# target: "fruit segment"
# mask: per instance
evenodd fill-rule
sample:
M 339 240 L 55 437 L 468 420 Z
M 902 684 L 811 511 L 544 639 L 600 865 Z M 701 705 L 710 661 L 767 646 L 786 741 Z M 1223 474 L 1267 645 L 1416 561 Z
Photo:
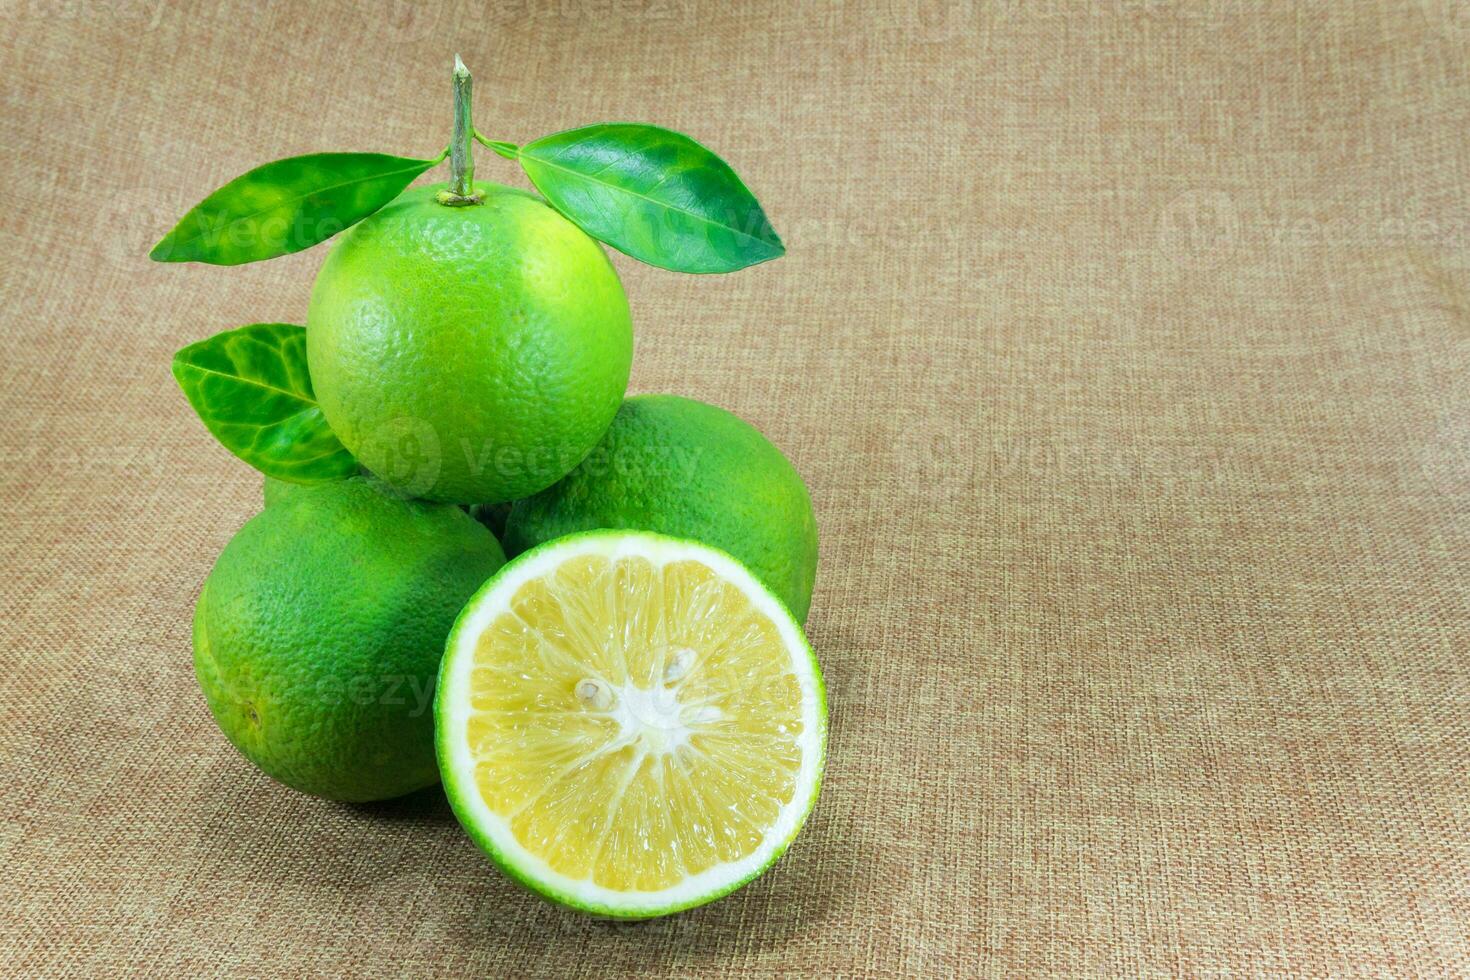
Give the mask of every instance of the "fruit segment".
M 656 565 L 646 558 L 580 554 L 523 583 L 475 641 L 469 684 L 470 710 L 463 732 L 474 763 L 474 783 L 487 808 L 504 820 L 519 844 L 557 873 L 611 890 L 653 892 L 754 853 L 797 793 L 803 754 L 802 686 L 776 624 L 736 586 L 696 559 Z

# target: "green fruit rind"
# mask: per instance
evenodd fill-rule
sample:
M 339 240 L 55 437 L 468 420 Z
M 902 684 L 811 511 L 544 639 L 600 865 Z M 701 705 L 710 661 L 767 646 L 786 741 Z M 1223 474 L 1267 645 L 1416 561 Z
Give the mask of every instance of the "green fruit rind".
M 468 504 L 510 501 L 550 486 L 584 458 L 605 432 L 626 392 L 633 352 L 632 320 L 618 274 L 600 245 L 535 195 L 498 184 L 475 184 L 483 204 L 445 208 L 434 197 L 442 185 L 415 187 L 343 234 L 324 262 L 313 287 L 307 319 L 306 348 L 316 400 L 331 429 L 361 465 L 408 496 Z
M 262 486 L 262 496 L 264 505 L 268 507 L 287 500 L 300 488 L 309 485 L 289 482 L 265 475 Z
M 468 835 L 506 876 L 543 900 L 595 916 L 625 920 L 652 919 L 704 905 L 728 895 L 761 876 L 784 855 L 804 825 L 820 795 L 826 758 L 828 709 L 825 684 L 817 657 L 788 606 L 732 555 L 700 542 L 645 531 L 595 530 L 567 536 L 535 547 L 508 562 L 468 601 L 450 631 L 440 669 L 435 698 L 435 743 L 443 787 L 454 813 Z M 789 829 L 778 839 L 768 839 L 749 866 L 692 895 L 666 901 L 600 901 L 587 898 L 553 882 L 528 865 L 539 858 L 513 855 L 494 837 L 486 819 L 499 820 L 483 804 L 473 778 L 473 766 L 457 768 L 455 738 L 463 739 L 464 725 L 449 720 L 457 675 L 468 676 L 469 667 L 459 666 L 462 659 L 473 655 L 473 641 L 484 624 L 471 625 L 483 601 L 502 588 L 511 591 L 541 565 L 553 565 L 560 551 L 575 553 L 587 544 L 612 546 L 622 542 L 653 551 L 677 549 L 712 566 L 719 574 L 741 581 L 753 601 L 765 597 L 760 610 L 771 616 L 789 646 L 804 652 L 810 672 L 805 696 L 814 699 L 815 757 L 799 790 L 808 794 L 799 807 L 782 813 Z M 722 866 L 701 873 L 701 878 L 722 870 Z
M 209 710 L 232 745 L 269 776 L 299 791 L 334 800 L 354 802 L 391 798 L 437 782 L 431 699 L 445 636 L 466 599 L 505 562 L 494 536 L 455 506 L 402 500 L 383 492 L 373 480 L 355 478 L 293 488 L 246 523 L 224 549 L 202 588 L 193 625 L 194 667 Z
M 513 505 L 501 538 L 509 556 L 568 534 L 597 529 L 644 530 L 701 542 L 732 554 L 785 602 L 799 622 L 805 622 L 810 606 L 818 564 L 818 533 L 811 498 L 799 473 L 785 455 L 753 425 L 720 407 L 677 395 L 647 394 L 626 398 L 599 444 L 586 459 L 558 483 Z

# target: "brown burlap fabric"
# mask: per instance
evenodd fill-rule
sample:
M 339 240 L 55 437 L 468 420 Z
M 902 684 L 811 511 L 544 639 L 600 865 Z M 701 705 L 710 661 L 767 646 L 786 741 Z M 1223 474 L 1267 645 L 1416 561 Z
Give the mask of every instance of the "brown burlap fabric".
M 0 974 L 471 974 L 498 976 L 706 975 L 1467 974 L 1470 962 L 1470 11 L 1457 0 L 1188 4 L 1141 0 L 695 5 L 693 0 L 469 4 L 456 8 L 204 0 L 9 0 L 3 7 L 0 201 L 4 524 Z M 237 269 L 149 264 L 150 243 L 207 190 L 267 159 L 328 148 L 433 154 L 449 132 L 448 67 L 457 49 L 476 72 L 480 128 L 513 141 L 604 118 L 654 121 L 699 136 L 744 174 L 790 246 L 786 259 L 727 277 L 676 276 L 616 256 L 636 318 L 634 390 L 687 392 L 750 418 L 789 454 L 811 485 L 823 537 L 810 635 L 831 684 L 832 736 L 826 791 L 801 839 L 769 876 L 718 905 L 643 926 L 610 926 L 546 906 L 501 878 L 460 831 L 437 790 L 373 808 L 332 805 L 284 790 L 243 762 L 214 727 L 190 672 L 189 617 L 197 589 L 222 546 L 259 505 L 259 478 L 213 443 L 169 378 L 169 355 L 183 344 L 246 321 L 302 321 L 321 250 Z M 518 182 L 511 164 L 481 153 L 481 176 Z

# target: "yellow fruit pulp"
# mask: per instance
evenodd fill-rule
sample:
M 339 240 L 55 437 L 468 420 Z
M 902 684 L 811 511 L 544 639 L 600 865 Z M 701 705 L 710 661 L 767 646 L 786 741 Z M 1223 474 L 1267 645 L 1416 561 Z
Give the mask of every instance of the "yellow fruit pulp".
M 658 567 L 645 558 L 578 555 L 518 587 L 507 610 L 494 618 L 475 642 L 470 686 L 472 707 L 464 734 L 475 762 L 475 783 L 488 809 L 503 818 L 519 844 L 558 873 L 616 891 L 657 891 L 756 851 L 796 793 L 802 762 L 802 687 L 776 624 L 737 587 L 697 560 L 676 560 Z

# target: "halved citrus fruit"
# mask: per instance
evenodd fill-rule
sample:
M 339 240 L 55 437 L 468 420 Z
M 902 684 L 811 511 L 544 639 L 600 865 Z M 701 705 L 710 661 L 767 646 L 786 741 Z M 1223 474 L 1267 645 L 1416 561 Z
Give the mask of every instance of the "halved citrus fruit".
M 797 834 L 818 794 L 825 752 L 827 704 L 820 670 L 803 633 L 783 603 L 732 557 L 705 545 L 643 532 L 595 531 L 554 540 L 509 563 L 468 602 L 449 637 L 436 695 L 437 749 L 447 796 L 468 833 L 507 874 L 548 899 L 595 914 L 625 918 L 655 917 L 715 900 L 757 877 L 777 859 Z

